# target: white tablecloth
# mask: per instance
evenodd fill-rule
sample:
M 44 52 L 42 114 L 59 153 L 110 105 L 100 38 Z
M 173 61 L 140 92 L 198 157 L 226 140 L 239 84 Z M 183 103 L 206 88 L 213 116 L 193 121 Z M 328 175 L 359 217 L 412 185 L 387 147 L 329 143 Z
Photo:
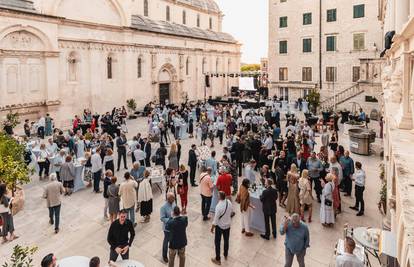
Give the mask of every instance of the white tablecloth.
M 143 267 L 145 266 L 141 263 L 137 261 L 133 260 L 121 260 L 123 261 L 118 261 L 113 264 L 117 267 Z
M 250 228 L 254 229 L 262 233 L 265 233 L 264 212 L 263 214 L 262 206 L 262 202 L 260 201 L 260 197 L 263 191 L 258 189 L 256 192 L 250 192 L 250 200 L 251 204 L 256 208 L 252 209 L 250 219 Z
M 61 267 L 75 267 L 73 266 L 80 267 L 89 267 L 89 263 L 90 259 L 84 256 L 71 256 L 73 257 L 69 257 L 59 260 L 58 262 L 58 266 Z

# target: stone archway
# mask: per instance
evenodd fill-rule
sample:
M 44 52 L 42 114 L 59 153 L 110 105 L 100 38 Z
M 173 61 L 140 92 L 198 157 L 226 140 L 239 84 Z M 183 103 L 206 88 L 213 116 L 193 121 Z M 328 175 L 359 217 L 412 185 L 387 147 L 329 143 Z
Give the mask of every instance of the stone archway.
M 158 86 L 156 95 L 161 104 L 166 100 L 170 103 L 179 103 L 180 92 L 178 76 L 177 72 L 174 66 L 169 63 L 165 63 L 160 69 L 158 73 L 158 81 L 157 79 Z
M 30 103 L 40 103 L 46 100 L 48 96 L 47 69 L 48 60 L 54 55 L 52 45 L 48 37 L 42 31 L 30 26 L 14 25 L 5 29 L 0 32 L 0 49 L 2 52 L 0 56 L 0 81 L 4 81 L 0 85 L 0 106 L 11 105 L 20 105 Z

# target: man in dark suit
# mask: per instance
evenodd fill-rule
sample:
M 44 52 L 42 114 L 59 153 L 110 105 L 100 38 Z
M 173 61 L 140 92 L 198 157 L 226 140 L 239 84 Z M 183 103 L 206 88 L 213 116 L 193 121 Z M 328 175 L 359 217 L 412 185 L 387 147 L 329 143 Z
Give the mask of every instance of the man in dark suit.
M 124 168 L 127 169 L 127 165 L 126 156 L 127 152 L 126 148 L 127 144 L 127 140 L 125 134 L 121 133 L 116 142 L 118 157 L 117 166 L 117 170 L 118 172 L 120 170 L 121 160 L 122 158 L 124 162 Z
M 273 183 L 272 179 L 267 179 L 266 182 L 266 189 L 265 189 L 260 197 L 260 199 L 263 205 L 263 210 L 265 223 L 266 233 L 260 235 L 264 239 L 269 240 L 270 234 L 270 221 L 272 225 L 272 229 L 273 237 L 276 238 L 276 231 L 277 233 L 276 224 L 277 201 L 278 195 L 277 190 L 272 187 Z
M 151 167 L 151 161 L 150 163 L 151 153 L 151 143 L 147 140 L 149 139 L 145 137 L 143 140 L 144 141 L 143 150 L 146 154 L 145 163 L 146 167 Z
M 306 164 L 306 160 L 303 157 L 301 152 L 299 152 L 301 151 L 297 152 L 297 156 L 292 161 L 293 164 L 295 164 L 300 172 L 300 176 L 301 175 L 303 170 L 307 168 Z
M 243 164 L 243 154 L 245 147 L 244 143 L 237 137 L 237 139 L 235 143 L 234 142 L 231 149 L 232 157 L 234 154 L 234 159 L 237 163 L 237 167 L 239 176 L 240 178 L 242 176 Z
M 197 163 L 197 156 L 195 150 L 196 150 L 196 146 L 194 143 L 189 151 L 189 153 L 188 164 L 190 168 L 190 180 L 191 184 L 193 187 L 197 186 L 195 182 L 195 178 Z
M 185 267 L 185 248 L 187 245 L 186 229 L 188 225 L 188 218 L 185 216 L 180 216 L 180 211 L 179 207 L 175 206 L 173 210 L 173 218 L 168 221 L 166 225 L 166 230 L 170 231 L 169 232 L 169 266 L 174 266 L 175 257 L 178 253 L 179 261 L 179 266 Z

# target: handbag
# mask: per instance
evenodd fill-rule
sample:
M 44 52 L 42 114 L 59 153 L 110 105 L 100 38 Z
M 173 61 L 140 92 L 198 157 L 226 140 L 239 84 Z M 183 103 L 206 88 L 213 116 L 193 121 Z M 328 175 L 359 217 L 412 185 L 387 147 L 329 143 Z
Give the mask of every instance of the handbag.
M 329 207 L 331 207 L 333 203 L 333 201 L 329 199 L 327 199 L 325 198 L 324 204 Z M 332 183 L 331 186 L 332 188 Z
M 324 202 L 325 206 L 329 206 L 328 207 L 332 206 L 332 204 L 333 204 L 331 200 L 327 199 L 326 198 Z
M 240 194 L 237 194 L 236 199 L 236 201 L 235 199 L 236 203 L 240 204 L 241 202 Z

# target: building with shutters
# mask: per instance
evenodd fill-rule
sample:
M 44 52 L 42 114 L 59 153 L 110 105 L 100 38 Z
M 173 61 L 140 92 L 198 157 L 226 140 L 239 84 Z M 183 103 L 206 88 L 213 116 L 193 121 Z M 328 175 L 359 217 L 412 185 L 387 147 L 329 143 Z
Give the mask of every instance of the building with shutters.
M 269 47 L 268 51 L 269 67 L 269 85 L 270 93 L 289 100 L 296 100 L 307 95 L 313 89 L 320 89 L 322 101 L 355 85 L 360 81 L 367 81 L 368 77 L 378 76 L 379 83 L 380 65 L 371 64 L 369 69 L 361 65 L 360 59 L 377 59 L 383 47 L 381 25 L 378 19 L 378 1 L 358 0 L 347 1 L 339 0 L 324 1 L 320 0 L 269 0 Z

